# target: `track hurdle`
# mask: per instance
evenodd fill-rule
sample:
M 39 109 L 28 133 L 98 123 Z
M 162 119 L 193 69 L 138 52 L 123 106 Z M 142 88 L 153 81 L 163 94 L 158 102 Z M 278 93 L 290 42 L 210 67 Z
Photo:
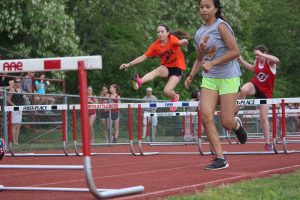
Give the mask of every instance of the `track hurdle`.
M 291 153 L 300 153 L 300 151 L 290 150 L 288 150 L 287 143 L 288 145 L 288 141 L 286 135 L 286 111 L 285 104 L 288 103 L 300 103 L 300 99 L 298 98 L 284 98 L 286 99 L 281 99 L 281 123 L 282 141 L 284 151 L 286 154 Z
M 157 103 L 149 103 L 133 104 L 128 107 L 129 110 L 133 108 L 137 108 L 138 110 L 138 145 L 140 154 L 137 154 L 140 155 L 147 155 L 168 154 L 200 154 L 202 155 L 211 154 L 211 152 L 203 152 L 202 149 L 201 145 L 202 143 L 201 139 L 202 135 L 201 124 L 201 113 L 199 112 L 184 112 L 152 113 L 145 113 L 145 116 L 181 116 L 198 115 L 198 141 L 196 142 L 142 142 L 142 108 L 154 108 L 152 107 L 161 108 L 170 107 L 174 106 L 179 107 L 196 107 L 198 106 L 198 102 L 161 102 Z M 196 152 L 144 152 L 142 146 L 142 144 L 146 144 L 151 145 L 149 144 L 158 145 L 182 145 L 197 144 L 199 152 L 195 151 Z M 131 143 L 131 149 L 133 149 L 133 143 Z M 129 134 L 132 135 L 130 129 L 129 127 Z M 133 155 L 137 155 L 135 152 L 133 152 Z M 127 119 L 131 120 L 131 116 Z
M 81 106 L 82 105 L 76 104 L 70 104 L 69 107 L 70 110 L 72 110 L 73 117 L 73 142 L 75 153 L 79 156 L 81 156 L 83 154 L 78 151 L 78 146 L 80 146 L 83 144 L 79 144 L 77 143 L 77 139 L 76 114 L 76 110 L 80 110 Z M 88 104 L 88 109 L 102 110 L 103 109 L 112 109 L 114 108 L 123 109 L 127 108 L 128 104 L 129 105 L 133 103 L 123 103 L 119 104 L 115 103 L 108 103 L 106 104 Z M 129 142 L 119 143 L 93 143 L 90 145 L 95 146 L 111 146 L 130 145 L 130 139 L 129 137 Z M 92 155 L 129 155 L 133 154 L 129 152 L 127 153 L 122 152 L 110 153 L 93 152 Z
M 268 104 L 272 106 L 272 127 L 273 151 L 267 152 L 258 151 L 244 152 L 224 152 L 225 155 L 236 155 L 234 154 L 241 155 L 266 154 L 278 154 L 299 153 L 300 151 L 292 150 L 287 150 L 286 134 L 284 133 L 286 132 L 285 121 L 286 114 L 285 113 L 285 103 L 289 102 L 290 103 L 295 101 L 295 99 L 297 103 L 300 99 L 292 98 L 287 98 L 283 99 L 279 98 L 276 98 L 272 99 L 254 99 L 238 100 L 237 103 L 238 105 L 255 106 L 264 104 Z M 281 129 L 282 134 L 281 137 L 283 149 L 283 151 L 279 151 L 278 148 L 278 143 L 276 123 L 276 119 L 277 115 L 281 115 L 282 117 L 281 121 L 282 127 L 282 131 Z M 276 104 L 279 104 L 282 110 L 282 112 L 277 112 L 276 109 Z M 247 111 L 241 112 L 245 114 Z M 259 111 L 258 110 L 255 114 L 259 113 Z M 240 110 L 239 113 L 241 113 Z
M 84 170 L 84 171 L 88 188 L 83 191 L 90 191 L 95 197 L 100 199 L 105 198 L 114 197 L 137 193 L 144 191 L 144 186 L 139 186 L 117 189 L 110 189 L 100 190 L 96 188 L 92 174 L 91 157 L 91 149 L 89 141 L 89 129 L 88 116 L 87 80 L 86 69 L 102 69 L 102 61 L 101 56 L 87 56 L 85 57 L 77 57 L 57 58 L 35 59 L 11 60 L 1 60 L 0 63 L 3 67 L 0 72 L 6 71 L 13 72 L 43 71 L 58 70 L 78 70 L 78 74 L 80 90 L 80 98 L 82 125 L 83 157 L 84 155 L 84 165 L 80 165 L 71 167 L 68 165 L 58 165 L 52 166 L 47 165 L 43 166 L 37 165 L 0 165 L 0 169 L 10 169 L 14 167 L 21 169 L 50 169 L 79 170 Z M 83 188 L 49 188 L 27 187 L 11 187 L 1 186 L 0 191 L 11 190 L 48 191 L 63 191 L 82 192 Z
M 231 152 L 225 151 L 224 154 L 227 155 L 250 155 L 269 154 L 298 153 L 298 151 L 294 150 L 287 151 L 287 142 L 285 138 L 285 126 L 282 126 L 282 134 L 283 132 L 281 139 L 282 139 L 283 151 L 279 151 L 278 148 L 277 143 L 278 145 L 277 137 L 276 128 L 276 116 L 281 113 L 276 113 L 276 104 L 281 104 L 282 110 L 283 110 L 281 114 L 283 116 L 281 124 L 285 124 L 285 118 L 284 107 L 285 103 L 282 103 L 283 99 L 253 99 L 249 100 L 238 100 L 237 103 L 238 105 L 245 104 L 246 101 L 247 106 L 254 106 L 264 104 L 268 104 L 272 105 L 273 130 L 272 134 L 274 146 L 273 151 L 268 152 L 264 151 L 255 151 L 235 152 Z M 175 145 L 177 144 L 176 143 L 171 142 L 167 143 L 166 142 L 156 143 L 147 142 L 146 144 L 159 145 Z M 201 141 L 200 139 L 198 143 L 200 155 L 213 154 L 213 151 L 207 152 L 203 152 L 201 148 Z M 159 116 L 160 115 L 173 116 L 180 115 L 180 113 L 154 113 L 153 115 Z M 177 102 L 170 106 L 174 106 L 181 107 L 181 103 L 185 104 L 187 102 Z M 170 154 L 185 154 L 185 152 L 170 152 L 172 153 L 167 153 Z M 151 106 L 162 107 L 168 107 L 168 103 L 167 105 L 161 105 L 157 104 L 159 105 L 153 105 Z M 185 145 L 185 143 L 181 143 L 183 144 L 178 144 L 176 145 Z M 159 154 L 163 154 L 165 152 L 159 152 Z M 291 102 L 291 98 L 287 101 Z M 147 114 L 147 116 L 152 116 L 150 115 L 152 114 Z M 138 150 L 142 151 L 142 147 Z M 145 144 L 145 143 L 141 142 L 141 144 Z M 138 140 L 141 141 L 140 137 Z M 194 153 L 196 152 L 192 152 L 190 153 Z M 199 122 L 198 125 L 200 124 Z M 140 136 L 141 138 L 141 133 Z M 142 152 L 145 153 L 147 152 Z
M 201 114 L 198 110 L 198 112 L 173 112 L 149 113 L 145 113 L 144 116 L 158 116 L 163 117 L 176 116 L 180 116 L 184 117 L 183 120 L 184 123 L 185 121 L 185 117 L 187 116 L 191 117 L 193 116 L 197 116 L 197 142 L 142 142 L 142 144 L 147 144 L 151 146 L 180 146 L 185 145 L 183 146 L 190 145 L 196 145 L 198 148 L 199 152 L 160 152 L 160 154 L 202 154 L 200 155 L 210 154 L 207 152 L 203 152 L 202 147 L 202 137 Z M 183 127 L 184 130 L 186 128 L 184 127 Z M 191 127 L 191 122 L 190 125 Z M 185 122 L 184 125 L 185 126 Z
M 8 141 L 9 145 L 8 146 L 8 150 L 11 156 L 15 156 L 22 157 L 27 156 L 25 157 L 46 156 L 50 156 L 48 157 L 55 156 L 68 156 L 73 155 L 68 153 L 67 152 L 66 148 L 67 150 L 66 137 L 67 137 L 66 128 L 67 121 L 66 120 L 66 115 L 67 105 L 66 104 L 62 104 L 58 105 L 36 105 L 16 106 L 6 106 L 4 111 L 8 113 L 8 128 L 9 132 Z M 17 111 L 30 111 L 28 112 L 42 111 L 40 110 L 47 111 L 62 111 L 62 122 L 60 123 L 62 127 L 62 136 L 63 154 L 46 154 L 26 153 L 22 153 L 20 154 L 14 153 L 14 151 L 12 143 L 13 138 L 12 133 L 12 112 Z M 31 123 L 33 122 L 21 122 L 21 125 L 28 124 L 37 124 L 37 122 Z M 42 124 L 57 124 L 57 122 L 42 122 Z

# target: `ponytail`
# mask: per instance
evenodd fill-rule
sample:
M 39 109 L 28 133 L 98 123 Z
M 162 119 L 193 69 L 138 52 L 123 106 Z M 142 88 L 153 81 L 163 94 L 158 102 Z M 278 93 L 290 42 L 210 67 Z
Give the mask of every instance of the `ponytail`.
M 183 31 L 170 31 L 170 29 L 167 25 L 163 24 L 158 24 L 157 28 L 158 27 L 160 26 L 165 27 L 166 31 L 169 32 L 170 35 L 173 35 L 180 39 L 191 39 L 192 37 L 188 35 L 189 34 Z
M 173 31 L 171 32 L 170 33 L 170 34 L 175 36 L 180 39 L 191 39 L 192 37 L 188 35 L 189 34 L 183 31 Z

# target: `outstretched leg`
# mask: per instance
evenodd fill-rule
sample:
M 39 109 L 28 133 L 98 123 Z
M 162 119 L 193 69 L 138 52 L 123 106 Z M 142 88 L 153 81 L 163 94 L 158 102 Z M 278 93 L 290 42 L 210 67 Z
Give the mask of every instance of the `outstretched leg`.
M 164 88 L 164 94 L 172 99 L 175 99 L 177 94 L 175 93 L 174 89 L 178 84 L 180 81 L 180 77 L 176 76 L 170 76 L 167 83 Z
M 254 84 L 250 82 L 249 82 L 245 84 L 244 84 L 241 89 L 241 90 L 238 95 L 238 99 L 244 99 L 247 97 L 245 96 L 250 96 L 255 95 L 256 92 Z
M 169 74 L 167 67 L 161 65 L 152 71 L 148 73 L 142 77 L 139 77 L 137 74 L 134 78 L 133 82 L 133 88 L 137 90 L 141 87 L 141 85 L 152 80 L 157 77 L 166 78 L 168 77 L 168 72 Z

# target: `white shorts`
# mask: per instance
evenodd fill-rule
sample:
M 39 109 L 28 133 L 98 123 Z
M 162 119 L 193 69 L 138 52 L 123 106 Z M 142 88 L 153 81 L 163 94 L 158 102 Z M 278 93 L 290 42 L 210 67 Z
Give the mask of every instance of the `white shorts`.
M 13 111 L 12 114 L 12 124 L 20 124 L 22 121 L 22 111 Z
M 150 116 L 146 117 L 146 115 L 143 119 L 143 124 L 145 127 L 147 123 L 147 119 L 148 119 L 148 123 L 150 123 L 154 126 L 157 126 L 157 121 L 158 123 L 157 116 Z M 150 113 L 152 112 L 145 111 L 145 113 Z

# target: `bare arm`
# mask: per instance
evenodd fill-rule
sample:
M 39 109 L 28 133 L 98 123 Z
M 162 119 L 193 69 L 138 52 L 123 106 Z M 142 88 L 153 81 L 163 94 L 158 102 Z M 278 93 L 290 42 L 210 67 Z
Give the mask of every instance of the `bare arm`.
M 241 65 L 246 68 L 246 69 L 250 71 L 255 72 L 255 65 L 253 64 L 251 64 L 246 61 L 240 56 L 239 55 L 238 61 L 240 64 Z
M 7 102 L 9 105 L 10 106 L 15 106 L 15 105 L 12 101 L 12 95 L 14 94 L 11 94 L 15 92 L 13 88 L 12 87 L 9 91 L 9 94 L 7 96 Z
M 122 64 L 119 69 L 125 69 L 132 66 L 142 62 L 146 60 L 147 58 L 147 56 L 143 54 L 143 55 L 140 56 L 136 58 L 132 61 L 131 62 Z
M 225 24 L 221 23 L 218 28 L 220 35 L 224 42 L 228 50 L 225 54 L 218 58 L 214 60 L 210 61 L 204 61 L 202 64 L 203 70 L 207 71 L 211 69 L 214 66 L 228 62 L 239 57 L 240 56 L 240 52 L 237 44 L 235 39 L 233 35 Z
M 93 104 L 97 104 L 98 103 L 98 99 L 90 98 L 88 98 L 88 103 Z
M 183 39 L 179 40 L 179 43 L 177 43 L 181 46 L 187 46 L 188 44 L 188 40 L 186 39 Z
M 185 83 L 185 87 L 188 88 L 192 82 L 196 74 L 200 71 L 201 67 L 201 64 L 203 56 L 198 46 L 196 50 L 197 52 L 197 57 L 195 61 L 194 62 L 193 67 L 190 74 L 186 80 Z
M 268 63 L 271 67 L 276 67 L 280 60 L 278 60 L 280 59 L 272 55 L 262 53 L 261 51 L 257 50 L 255 50 L 254 53 L 256 55 L 263 57 L 267 59 Z

